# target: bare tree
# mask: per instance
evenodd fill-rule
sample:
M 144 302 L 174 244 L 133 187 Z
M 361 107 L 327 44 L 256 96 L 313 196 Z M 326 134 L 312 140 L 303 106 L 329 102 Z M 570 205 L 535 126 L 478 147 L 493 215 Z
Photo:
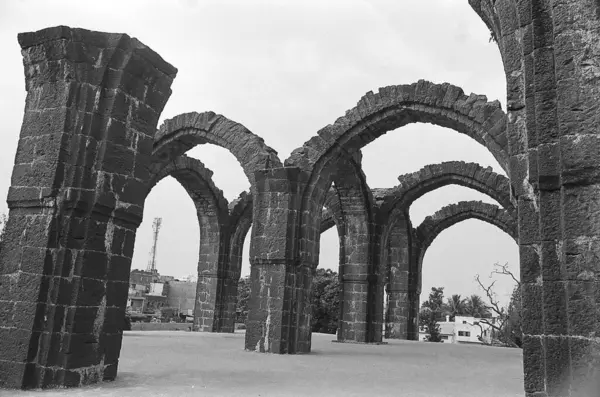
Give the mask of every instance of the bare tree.
M 517 341 L 520 340 L 520 334 L 515 327 L 509 326 L 511 318 L 511 314 L 507 308 L 502 306 L 497 299 L 497 295 L 493 290 L 496 280 L 487 286 L 483 284 L 478 273 L 475 278 L 476 281 L 485 293 L 488 299 L 489 303 L 488 307 L 492 312 L 496 314 L 497 321 L 493 319 L 481 319 L 480 322 L 487 325 L 492 328 L 494 332 L 500 341 L 505 344 L 512 347 L 520 347 Z M 493 278 L 495 274 L 510 276 L 516 284 L 515 291 L 520 291 L 521 283 L 509 269 L 507 263 L 503 265 L 495 263 L 494 269 L 488 278 Z M 513 297 L 516 295 L 513 291 Z

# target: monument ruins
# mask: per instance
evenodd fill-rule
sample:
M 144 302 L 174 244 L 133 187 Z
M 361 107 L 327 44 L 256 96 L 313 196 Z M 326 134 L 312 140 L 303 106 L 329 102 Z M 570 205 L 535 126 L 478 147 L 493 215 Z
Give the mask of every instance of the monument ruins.
M 310 299 L 312 277 L 318 265 L 320 233 L 335 225 L 340 239 L 341 316 L 337 338 L 339 342 L 378 343 L 385 338 L 416 339 L 422 262 L 426 249 L 441 231 L 464 219 L 477 218 L 499 227 L 518 242 L 522 280 L 525 392 L 527 396 L 595 396 L 600 387 L 600 147 L 596 122 L 600 117 L 599 52 L 600 4 L 590 0 L 469 0 L 471 6 L 489 28 L 502 56 L 507 82 L 507 111 L 482 95 L 466 95 L 458 86 L 426 82 L 384 87 L 366 94 L 344 115 L 322 129 L 282 163 L 273 149 L 242 125 L 212 112 L 181 114 L 156 127 L 178 71 L 141 42 L 124 34 L 103 33 L 61 26 L 19 35 L 28 94 L 7 203 L 10 211 L 0 255 L 0 387 L 33 388 L 83 385 L 116 378 L 122 338 L 120 326 L 125 310 L 132 253 L 147 194 L 162 177 L 173 176 L 182 184 L 196 205 L 201 233 L 194 328 L 206 332 L 232 332 L 243 241 L 253 223 L 250 252 L 252 291 L 245 344 L 247 350 L 283 354 L 311 352 Z M 453 162 L 431 165 L 415 173 L 399 177 L 398 187 L 371 190 L 361 169 L 361 148 L 387 132 L 416 122 L 435 124 L 469 136 L 490 151 L 507 173 L 508 179 L 476 164 Z M 211 180 L 212 172 L 185 153 L 194 146 L 208 143 L 226 148 L 237 158 L 252 187 L 230 204 Z M 429 191 L 451 184 L 466 186 L 493 197 L 502 207 L 478 202 L 463 202 L 445 207 L 415 227 L 407 212 L 412 202 Z M 390 302 L 384 314 L 384 294 Z

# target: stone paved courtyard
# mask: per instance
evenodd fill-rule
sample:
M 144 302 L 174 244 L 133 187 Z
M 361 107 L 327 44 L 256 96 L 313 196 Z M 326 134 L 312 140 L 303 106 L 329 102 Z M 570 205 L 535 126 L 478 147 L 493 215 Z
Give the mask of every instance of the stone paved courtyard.
M 133 396 L 389 396 L 415 397 L 456 396 L 506 397 L 523 395 L 522 350 L 466 345 L 433 344 L 393 340 L 388 345 L 372 346 L 332 343 L 333 335 L 313 334 L 312 354 L 306 355 L 277 355 L 243 352 L 244 333 L 219 334 L 157 331 L 153 332 L 126 332 L 124 338 L 118 377 L 116 381 L 79 389 L 34 391 L 0 391 L 1 396 L 29 397 L 80 396 L 126 397 Z

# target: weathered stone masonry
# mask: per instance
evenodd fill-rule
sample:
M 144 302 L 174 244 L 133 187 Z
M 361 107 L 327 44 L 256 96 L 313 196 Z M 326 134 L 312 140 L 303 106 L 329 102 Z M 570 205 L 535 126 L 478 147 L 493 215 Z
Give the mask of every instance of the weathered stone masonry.
M 177 71 L 139 41 L 122 34 L 108 34 L 57 26 L 34 33 L 19 34 L 19 42 L 23 50 L 27 95 L 25 113 L 7 202 L 10 209 L 6 236 L 0 256 L 0 386 L 19 388 L 43 387 L 60 385 L 75 386 L 115 378 L 122 336 L 119 324 L 124 315 L 128 286 L 128 276 L 136 229 L 141 221 L 144 199 L 144 187 L 148 180 L 155 130 L 161 112 L 171 93 L 170 86 Z
M 145 195 L 155 169 L 175 160 L 196 144 L 211 143 L 227 148 L 237 157 L 251 183 L 251 206 L 228 208 L 230 237 L 207 256 L 205 263 L 225 278 L 235 277 L 242 237 L 253 220 L 250 255 L 253 286 L 246 339 L 246 349 L 277 353 L 306 353 L 310 351 L 310 295 L 312 276 L 318 263 L 321 212 L 333 182 L 342 211 L 330 210 L 344 234 L 343 278 L 348 276 L 347 301 L 341 340 L 375 342 L 382 336 L 376 330 L 383 320 L 384 285 L 397 302 L 387 316 L 389 335 L 409 335 L 420 284 L 420 262 L 427 244 L 442 228 L 468 216 L 487 220 L 514 234 L 512 223 L 517 215 L 523 298 L 525 391 L 528 396 L 596 396 L 600 386 L 598 330 L 600 326 L 598 266 L 600 226 L 598 219 L 599 145 L 596 132 L 599 91 L 594 65 L 600 22 L 597 2 L 589 0 L 469 0 L 494 35 L 501 53 L 507 80 L 507 113 L 481 95 L 466 95 L 456 86 L 420 81 L 416 84 L 386 87 L 364 96 L 357 106 L 298 149 L 282 164 L 275 152 L 244 127 L 211 112 L 180 115 L 164 123 L 155 136 L 157 120 L 168 97 L 176 70 L 138 41 L 129 37 L 61 27 L 21 35 L 28 95 L 8 201 L 10 210 L 6 240 L 0 253 L 0 386 L 19 388 L 85 384 L 115 378 L 121 341 L 119 321 L 123 316 L 135 231 L 141 220 Z M 372 194 L 360 172 L 359 150 L 378 136 L 412 122 L 430 122 L 468 135 L 489 149 L 510 177 L 510 189 L 495 176 L 472 183 L 472 188 L 485 190 L 490 178 L 496 178 L 496 188 L 489 191 L 505 209 L 464 203 L 446 208 L 413 230 L 404 204 L 384 209 L 387 201 L 378 193 Z M 232 303 L 214 295 L 201 324 L 216 330 Z M 227 283 L 208 284 L 206 291 L 228 291 Z M 461 183 L 467 179 L 455 174 L 441 179 Z M 422 181 L 423 190 L 438 185 Z
M 481 219 L 495 224 L 515 238 L 516 230 L 516 212 L 508 191 L 508 179 L 476 164 L 460 162 L 448 162 L 426 166 L 417 172 L 398 177 L 400 184 L 393 189 L 374 189 L 372 195 L 377 203 L 374 216 L 376 228 L 383 231 L 379 237 L 381 244 L 380 258 L 376 260 L 380 269 L 375 275 L 379 288 L 385 287 L 388 300 L 388 307 L 385 316 L 386 338 L 397 339 L 418 339 L 418 329 L 419 296 L 421 291 L 422 260 L 428 246 L 441 231 L 456 222 L 472 218 Z M 429 229 L 426 222 L 417 229 L 413 229 L 408 214 L 411 203 L 429 191 L 449 184 L 457 184 L 475 189 L 495 199 L 505 207 L 506 211 L 501 212 L 506 219 L 501 222 L 496 222 L 496 207 L 480 203 L 475 203 L 456 207 L 451 206 L 443 213 L 454 208 L 461 208 L 455 215 L 442 224 L 446 226 L 434 228 L 435 233 L 416 232 Z M 326 208 L 321 219 L 321 233 L 335 224 L 340 230 L 344 222 L 339 196 L 333 187 L 328 193 L 325 202 Z M 356 251 L 351 246 L 348 254 L 343 242 L 343 230 L 340 234 L 340 264 L 344 263 L 346 255 Z M 377 307 L 382 296 L 376 295 L 369 298 L 376 302 L 369 302 L 369 307 Z M 372 321 L 372 327 L 380 327 L 382 313 L 376 313 L 373 317 L 380 321 Z M 352 305 L 354 299 L 341 297 L 348 305 Z
M 518 203 L 519 223 L 519 243 L 523 305 L 523 314 L 525 389 L 528 396 L 595 396 L 600 388 L 600 344 L 598 340 L 600 327 L 598 265 L 600 228 L 598 204 L 600 157 L 597 131 L 599 87 L 595 70 L 600 24 L 598 2 L 589 0 L 543 1 L 521 0 L 469 0 L 472 6 L 496 38 L 506 73 L 508 116 L 507 134 L 511 189 Z

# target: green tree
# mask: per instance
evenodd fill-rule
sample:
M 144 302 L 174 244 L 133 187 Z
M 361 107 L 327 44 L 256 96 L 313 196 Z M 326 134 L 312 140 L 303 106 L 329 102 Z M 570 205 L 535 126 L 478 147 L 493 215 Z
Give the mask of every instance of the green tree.
M 460 294 L 453 294 L 449 299 L 448 297 L 444 307 L 444 313 L 450 316 L 450 321 L 454 321 L 456 315 L 460 316 L 467 314 L 467 310 L 466 299 L 462 298 Z
M 313 279 L 311 300 L 312 306 L 312 313 L 311 328 L 313 332 L 335 334 L 338 328 L 340 304 L 339 299 L 341 288 L 339 281 L 338 273 L 328 269 L 318 269 Z
M 490 308 L 479 295 L 474 294 L 466 299 L 466 314 L 478 318 L 491 318 Z
M 426 341 L 433 342 L 441 342 L 441 339 L 439 323 L 444 314 L 444 308 L 443 293 L 444 287 L 432 287 L 428 300 L 423 302 L 419 316 L 419 325 L 425 328 L 425 331 L 429 334 Z
M 251 290 L 251 283 L 250 278 L 251 277 L 247 276 L 240 279 L 238 283 L 238 290 L 236 310 L 237 319 L 236 320 L 237 323 L 245 323 L 247 319 L 248 311 L 248 303 L 250 298 Z

